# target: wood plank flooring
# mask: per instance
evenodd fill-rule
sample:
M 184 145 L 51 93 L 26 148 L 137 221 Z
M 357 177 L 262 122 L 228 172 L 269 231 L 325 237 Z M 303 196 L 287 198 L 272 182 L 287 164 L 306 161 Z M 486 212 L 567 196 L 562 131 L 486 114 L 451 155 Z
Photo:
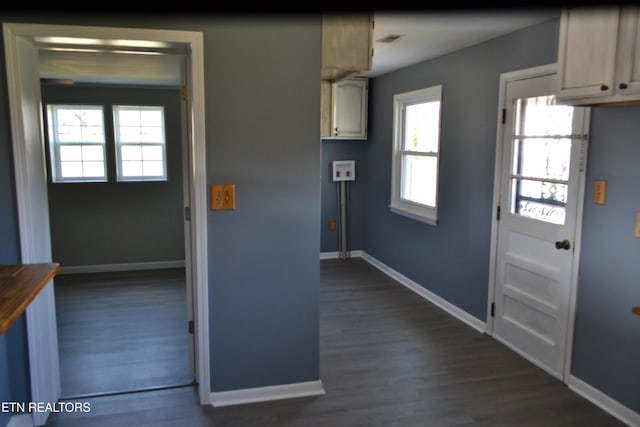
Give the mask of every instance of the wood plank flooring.
M 193 387 L 90 399 L 91 412 L 84 414 L 54 414 L 47 425 L 59 427 L 84 426 L 100 427 L 109 426 L 165 427 L 176 426 L 222 426 L 353 427 L 357 426 L 430 427 L 517 427 L 623 426 L 619 421 L 570 390 L 558 381 L 491 338 L 474 330 L 400 285 L 362 260 L 354 259 L 321 261 L 321 377 L 326 395 L 218 408 L 198 405 L 197 392 Z
M 189 384 L 193 382 L 193 376 L 189 371 L 189 362 L 185 276 L 184 269 L 160 270 L 69 275 L 58 276 L 55 280 L 56 308 L 60 357 L 62 395 L 65 397 L 124 392 L 170 386 Z

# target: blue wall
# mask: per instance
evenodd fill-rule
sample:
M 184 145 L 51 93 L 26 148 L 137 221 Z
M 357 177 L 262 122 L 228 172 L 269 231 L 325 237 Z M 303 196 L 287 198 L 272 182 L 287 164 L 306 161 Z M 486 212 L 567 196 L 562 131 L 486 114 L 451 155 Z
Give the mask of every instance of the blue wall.
M 161 28 L 204 32 L 207 168 L 207 183 L 236 183 L 236 211 L 208 212 L 209 294 L 212 392 L 319 380 L 319 321 L 320 183 L 320 96 L 321 24 L 320 15 L 264 15 L 260 16 L 192 15 L 68 15 L 38 16 L 34 14 L 3 15 L 2 22 L 17 22 Z M 9 119 L 6 113 L 0 117 L 0 175 L 0 199 L 3 203 L 1 228 L 3 249 L 16 255 L 15 226 L 15 206 L 12 195 L 13 183 L 6 178 L 12 161 L 5 153 L 10 148 Z M 8 363 L 0 353 L 0 393 L 11 392 L 3 378 Z M 7 109 L 6 79 L 1 78 L 0 97 L 4 99 L 2 108 Z M 6 343 L 8 352 L 17 351 L 11 343 Z
M 369 119 L 374 125 L 370 127 L 365 206 L 364 251 L 463 310 L 480 319 L 486 319 L 495 151 L 499 85 L 500 73 L 556 62 L 558 31 L 558 20 L 553 20 L 452 54 L 376 78 L 371 83 Z M 390 201 L 393 106 L 394 94 L 443 84 L 439 197 L 439 224 L 435 227 L 390 212 L 388 206 Z
M 581 255 L 572 369 L 574 375 L 640 414 L 640 339 L 640 318 L 631 312 L 631 306 L 640 306 L 640 282 L 637 265 L 640 260 L 640 239 L 635 237 L 636 216 L 640 209 L 640 120 L 640 106 L 592 108 L 590 143 L 587 168 L 587 190 L 585 196 Z M 596 205 L 592 202 L 593 182 L 598 179 L 607 180 L 607 197 L 605 205 Z
M 62 267 L 136 263 L 184 260 L 184 242 L 181 107 L 179 88 L 146 88 L 113 86 L 106 87 L 77 84 L 73 86 L 61 86 L 43 85 L 42 98 L 44 105 L 51 103 L 67 103 L 103 105 L 108 118 L 111 105 L 164 105 L 167 170 L 167 181 L 138 182 L 117 182 L 113 137 L 113 120 L 105 120 L 107 164 L 109 182 L 99 183 L 50 183 L 48 188 L 52 254 L 54 261 L 60 263 Z
M 300 20 L 283 18 L 228 21 L 206 33 L 207 60 L 207 134 L 208 182 L 213 183 L 236 183 L 236 210 L 209 212 L 209 243 L 212 391 L 218 391 L 319 380 L 319 312 L 320 192 L 320 83 L 320 18 L 311 16 Z
M 483 321 L 487 315 L 488 279 L 499 77 L 501 73 L 557 62 L 558 21 L 553 20 L 443 57 L 372 79 L 370 83 L 369 138 L 353 155 L 366 159 L 363 244 L 361 249 L 451 303 Z M 640 106 L 593 108 L 592 115 L 583 236 L 572 370 L 572 374 L 636 412 L 640 412 L 640 371 L 637 366 L 640 359 L 640 319 L 631 313 L 631 307 L 640 304 L 637 267 L 640 251 L 640 240 L 634 237 L 635 217 L 640 208 L 640 146 L 638 142 Z M 393 94 L 438 84 L 443 84 L 443 96 L 439 225 L 434 227 L 391 213 L 388 208 L 391 176 L 392 113 Z M 592 184 L 594 179 L 607 179 L 609 183 L 608 203 L 604 207 L 591 204 Z M 332 156 L 335 149 L 324 145 L 323 156 Z M 325 185 L 322 193 L 329 193 L 330 189 Z
M 337 183 L 332 180 L 333 161 L 350 160 L 355 160 L 356 177 L 355 181 L 348 182 L 349 204 L 349 220 L 350 250 L 361 250 L 363 246 L 363 234 L 365 214 L 363 210 L 364 206 L 364 197 L 368 171 L 366 157 L 366 150 L 369 143 L 365 140 L 322 140 L 322 149 L 321 178 L 322 187 L 321 216 L 321 252 L 334 252 L 339 250 L 339 236 L 338 231 L 329 231 L 328 224 L 330 219 L 339 220 L 339 213 L 337 187 Z

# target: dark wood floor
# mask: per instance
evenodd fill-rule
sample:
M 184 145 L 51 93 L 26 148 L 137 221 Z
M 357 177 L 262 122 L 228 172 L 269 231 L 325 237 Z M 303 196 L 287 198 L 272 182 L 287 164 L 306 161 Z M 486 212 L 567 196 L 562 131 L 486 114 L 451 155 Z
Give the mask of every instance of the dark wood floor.
M 497 427 L 623 426 L 616 419 L 571 391 L 561 383 L 489 337 L 474 330 L 395 282 L 360 259 L 321 261 L 321 375 L 326 395 L 219 408 L 197 405 L 197 390 L 191 387 L 145 393 L 88 399 L 92 411 L 86 414 L 55 414 L 50 419 L 48 426 L 135 426 L 139 427 L 200 426 L 264 426 L 344 427 L 348 426 L 437 427 Z
M 62 397 L 68 397 L 112 393 L 188 384 L 193 383 L 193 376 L 189 371 L 187 315 L 185 277 L 184 269 L 69 275 L 60 275 L 55 280 L 56 305 L 60 358 Z

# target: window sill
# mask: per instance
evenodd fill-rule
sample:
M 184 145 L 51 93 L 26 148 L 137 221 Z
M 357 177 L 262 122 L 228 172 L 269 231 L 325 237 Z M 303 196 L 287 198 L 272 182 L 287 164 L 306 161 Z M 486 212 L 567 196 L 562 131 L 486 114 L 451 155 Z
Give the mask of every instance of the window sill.
M 429 217 L 407 210 L 396 206 L 390 205 L 389 208 L 391 212 L 407 217 L 414 220 L 428 224 L 434 226 L 438 225 L 438 218 Z

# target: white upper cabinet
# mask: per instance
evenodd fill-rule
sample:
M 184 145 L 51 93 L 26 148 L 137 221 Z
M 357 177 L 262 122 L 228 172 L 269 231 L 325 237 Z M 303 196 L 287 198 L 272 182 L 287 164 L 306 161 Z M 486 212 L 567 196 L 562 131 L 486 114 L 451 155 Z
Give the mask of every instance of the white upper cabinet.
M 558 88 L 557 97 L 560 103 L 576 105 L 597 105 L 640 101 L 640 39 L 638 30 L 639 8 L 635 6 L 611 7 L 597 9 L 589 8 L 570 8 L 563 10 L 561 19 L 558 58 Z
M 323 100 L 322 123 L 322 139 L 367 139 L 368 78 L 352 78 L 331 83 L 323 82 L 322 96 Z

